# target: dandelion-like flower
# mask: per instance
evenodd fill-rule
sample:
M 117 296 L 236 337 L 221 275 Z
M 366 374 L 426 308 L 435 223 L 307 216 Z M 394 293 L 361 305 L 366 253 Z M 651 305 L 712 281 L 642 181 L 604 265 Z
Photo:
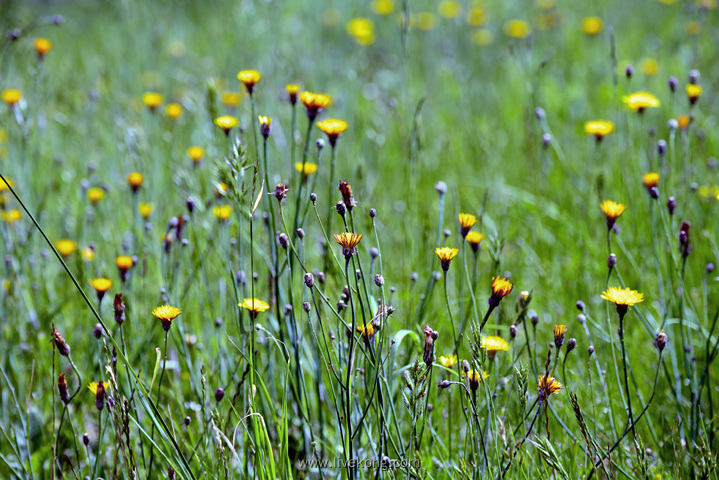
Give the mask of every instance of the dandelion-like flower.
M 480 244 L 485 237 L 482 233 L 470 231 L 465 237 L 465 241 L 470 244 L 470 246 L 475 253 L 479 251 Z
M 330 145 L 334 147 L 340 135 L 345 132 L 348 127 L 347 121 L 331 118 L 318 122 L 317 125 L 321 131 L 327 135 Z
M 137 192 L 142 184 L 144 179 L 143 175 L 138 172 L 134 172 L 129 174 L 127 178 L 130 187 L 134 194 Z
M 191 146 L 187 151 L 188 156 L 190 157 L 195 164 L 197 164 L 201 161 L 205 154 L 205 152 L 203 148 L 199 146 Z
M 307 91 L 304 91 L 299 94 L 299 98 L 306 108 L 306 113 L 310 122 L 313 122 L 319 113 L 325 108 L 331 104 L 332 100 L 329 95 L 312 93 Z
M 115 262 L 117 267 L 119 271 L 120 277 L 123 282 L 127 280 L 129 270 L 134 266 L 135 262 L 133 258 L 129 256 L 117 256 Z
M 106 392 L 110 386 L 109 382 L 92 382 L 86 387 L 95 395 L 96 399 L 95 403 L 98 410 L 102 410 L 104 407 L 104 403 L 106 396 Z
M 440 260 L 443 271 L 446 272 L 449 270 L 452 259 L 456 257 L 458 253 L 458 248 L 442 247 L 435 249 L 435 253 Z
M 318 168 L 318 165 L 313 163 L 307 163 L 297 162 L 295 165 L 296 170 L 301 173 L 306 177 L 317 172 Z
M 686 84 L 686 90 L 688 98 L 690 105 L 694 105 L 697 101 L 701 95 L 702 91 L 702 87 L 698 85 L 694 84 Z
M 539 376 L 538 388 L 539 390 L 539 395 L 542 399 L 546 400 L 550 395 L 558 393 L 562 389 L 562 385 L 554 377 L 546 376 Z
M 106 292 L 112 287 L 113 283 L 110 279 L 104 278 L 95 278 L 90 281 L 90 285 L 95 289 L 97 298 L 99 302 L 101 302 Z
M 300 85 L 298 84 L 287 84 L 285 88 L 288 95 L 289 100 L 292 105 L 294 106 L 297 102 L 298 95 L 300 91 Z
M 263 116 L 258 116 L 258 118 L 260 125 L 260 130 L 261 134 L 265 139 L 269 136 L 271 128 L 272 119 L 271 117 Z
M 255 85 L 259 82 L 261 78 L 261 74 L 254 70 L 243 70 L 238 73 L 237 77 L 245 86 L 248 94 L 251 96 L 253 92 Z
M 347 260 L 356 253 L 356 247 L 360 242 L 362 238 L 362 234 L 360 234 L 349 232 L 345 232 L 338 234 L 333 234 L 333 236 L 336 241 L 343 248 L 342 253 Z
M 471 390 L 475 390 L 479 387 L 479 383 L 490 376 L 485 370 L 481 372 L 471 369 L 465 373 L 468 380 L 469 384 Z
M 226 136 L 229 136 L 230 130 L 238 125 L 238 121 L 236 117 L 225 115 L 215 118 L 215 124 L 223 130 Z
M 496 336 L 492 336 L 486 337 L 483 336 L 481 342 L 481 348 L 487 350 L 487 355 L 489 359 L 494 359 L 498 351 L 509 351 L 509 343 L 505 340 L 500 337 Z
M 643 113 L 646 108 L 656 108 L 660 106 L 660 102 L 653 94 L 646 92 L 637 92 L 627 96 L 623 96 L 622 101 L 629 110 L 638 112 L 639 113 Z
M 511 20 L 504 24 L 504 29 L 505 33 L 512 38 L 521 39 L 527 38 L 531 33 L 531 27 L 526 21 L 520 20 Z
M 94 261 L 95 254 L 94 249 L 92 246 L 87 246 L 89 247 L 84 247 L 81 252 L 82 258 L 87 261 L 90 262 Z
M 213 214 L 219 221 L 223 222 L 227 222 L 231 216 L 232 208 L 230 205 L 224 205 L 218 206 L 213 207 Z
M 650 189 L 657 186 L 660 180 L 660 173 L 650 172 L 643 175 L 643 183 L 646 188 Z
M 440 356 L 439 358 L 440 364 L 447 368 L 451 368 L 455 366 L 457 364 L 458 360 L 457 356 L 455 355 L 449 355 L 447 356 Z
M 567 325 L 554 325 L 553 330 L 555 347 L 558 349 L 561 348 L 564 343 L 565 336 L 567 331 Z
M 173 320 L 179 316 L 183 311 L 171 305 L 163 305 L 153 309 L 152 314 L 154 316 L 161 321 L 162 327 L 165 332 L 168 332 L 171 326 Z
M 254 298 L 245 298 L 238 306 L 247 310 L 251 318 L 254 319 L 258 314 L 267 310 L 270 308 L 269 304 L 261 300 Z
M 467 234 L 469 233 L 471 229 L 477 222 L 476 216 L 469 214 L 463 213 L 458 214 L 458 219 L 461 229 L 461 233 L 462 237 L 466 238 Z
M 16 209 L 11 209 L 11 210 L 2 212 L 2 220 L 8 223 L 13 223 L 21 219 L 22 217 L 22 213 L 20 210 Z
M 239 93 L 227 91 L 222 93 L 222 102 L 225 106 L 230 107 L 235 107 L 239 105 L 242 101 L 242 97 Z
M 167 117 L 173 120 L 178 119 L 182 115 L 183 111 L 182 106 L 176 103 L 169 103 L 165 109 Z
M 615 128 L 613 123 L 609 121 L 599 120 L 595 120 L 593 121 L 589 121 L 584 124 L 584 128 L 585 134 L 590 135 L 594 135 L 597 142 L 599 142 L 606 136 L 614 132 Z
M 101 188 L 90 188 L 87 192 L 88 199 L 94 204 L 96 204 L 102 200 L 106 198 L 106 191 Z
M 372 340 L 375 333 L 374 325 L 370 322 L 365 325 L 360 325 L 356 327 L 356 330 L 364 340 L 368 342 Z
M 593 16 L 591 17 L 587 17 L 583 19 L 581 24 L 582 30 L 585 34 L 592 36 L 599 34 L 602 30 L 603 26 L 602 20 L 598 17 Z
M 692 120 L 692 116 L 688 114 L 684 114 L 677 117 L 676 120 L 678 128 L 682 130 L 686 129 L 690 124 Z
M 613 227 L 618 217 L 621 216 L 626 209 L 625 205 L 610 200 L 606 200 L 599 205 L 606 218 L 607 228 L 610 229 Z
M 601 298 L 615 304 L 618 312 L 622 317 L 626 313 L 629 307 L 644 301 L 644 295 L 635 290 L 628 288 L 609 287 L 606 291 L 601 294 Z
M 21 100 L 23 96 L 21 91 L 17 89 L 6 89 L 2 91 L 2 99 L 9 107 L 13 107 Z
M 47 53 L 52 49 L 52 42 L 45 38 L 36 38 L 33 43 L 36 52 L 39 60 L 42 60 Z
M 163 103 L 164 99 L 162 95 L 158 93 L 152 92 L 148 92 L 143 95 L 142 100 L 147 108 L 154 112 L 159 106 Z
M 63 257 L 67 257 L 74 253 L 77 248 L 77 244 L 75 241 L 67 239 L 62 239 L 57 241 L 54 245 L 56 249 Z
M 150 216 L 154 209 L 153 205 L 149 203 L 140 203 L 138 206 L 138 210 L 141 216 L 146 219 Z
M 374 41 L 374 33 L 372 21 L 366 18 L 353 18 L 347 25 L 347 30 L 350 35 L 352 35 L 356 42 L 361 45 L 371 45 Z
M 492 285 L 492 293 L 488 301 L 489 305 L 493 308 L 498 306 L 503 298 L 511 293 L 513 285 L 507 278 L 498 276 L 493 278 Z

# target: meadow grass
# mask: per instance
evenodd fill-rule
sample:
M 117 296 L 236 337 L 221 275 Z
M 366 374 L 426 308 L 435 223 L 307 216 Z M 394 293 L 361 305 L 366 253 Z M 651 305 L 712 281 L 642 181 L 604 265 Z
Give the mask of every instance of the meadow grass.
M 16 478 L 716 478 L 717 334 L 717 138 L 716 2 L 712 0 L 580 3 L 471 1 L 277 2 L 3 2 L 0 47 L 0 186 L 2 242 L 0 474 Z

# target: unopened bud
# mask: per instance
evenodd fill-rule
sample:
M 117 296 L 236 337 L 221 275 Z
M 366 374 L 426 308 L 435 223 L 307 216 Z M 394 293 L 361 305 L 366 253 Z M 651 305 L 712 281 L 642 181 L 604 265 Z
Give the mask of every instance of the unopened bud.
M 612 253 L 613 254 L 610 254 L 607 261 L 607 265 L 610 270 L 614 268 L 615 267 L 617 263 L 617 259 L 616 255 Z
M 567 354 L 573 350 L 576 346 L 577 342 L 575 338 L 570 338 L 567 340 L 566 347 L 566 354 Z
M 376 274 L 374 280 L 376 286 L 381 287 L 384 285 L 385 281 L 382 275 L 380 274 Z
M 217 388 L 215 392 L 215 401 L 219 403 L 224 397 L 225 393 L 224 389 L 220 387 L 221 388 Z
M 309 313 L 311 307 L 309 302 L 303 302 L 303 303 L 302 307 L 304 312 Z

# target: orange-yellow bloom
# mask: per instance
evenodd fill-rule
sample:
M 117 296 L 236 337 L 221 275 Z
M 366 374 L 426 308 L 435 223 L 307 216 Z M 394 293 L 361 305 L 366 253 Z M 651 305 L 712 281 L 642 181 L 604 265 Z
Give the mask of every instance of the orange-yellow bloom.
M 334 147 L 339 136 L 346 131 L 348 125 L 346 121 L 331 118 L 318 122 L 317 125 L 323 133 L 327 135 L 330 145 Z
M 152 111 L 155 111 L 163 102 L 163 97 L 161 94 L 153 92 L 148 92 L 143 95 L 142 100 L 146 107 Z
M 629 110 L 641 113 L 647 108 L 656 108 L 660 106 L 660 101 L 653 95 L 647 92 L 637 92 L 622 98 L 624 104 Z
M 362 238 L 362 234 L 360 234 L 349 232 L 345 232 L 338 234 L 332 234 L 337 243 L 344 248 L 342 252 L 346 259 L 347 259 L 356 253 L 356 247 L 360 242 Z
M 597 141 L 601 141 L 604 137 L 614 132 L 614 125 L 611 121 L 597 120 L 589 121 L 584 124 L 584 130 L 587 135 L 594 135 Z
M 561 390 L 562 386 L 554 377 L 543 376 L 539 376 L 538 388 L 540 397 L 545 400 L 551 395 L 557 393 Z
M 440 259 L 443 271 L 446 272 L 449 270 L 452 259 L 457 256 L 458 252 L 458 248 L 442 247 L 435 249 L 435 253 L 438 257 Z
M 259 82 L 261 77 L 260 73 L 254 70 L 243 70 L 238 73 L 237 77 L 245 86 L 249 95 L 252 95 L 255 85 Z
M 161 321 L 164 332 L 168 332 L 171 326 L 173 320 L 181 314 L 182 310 L 170 305 L 164 305 L 154 308 L 151 314 Z

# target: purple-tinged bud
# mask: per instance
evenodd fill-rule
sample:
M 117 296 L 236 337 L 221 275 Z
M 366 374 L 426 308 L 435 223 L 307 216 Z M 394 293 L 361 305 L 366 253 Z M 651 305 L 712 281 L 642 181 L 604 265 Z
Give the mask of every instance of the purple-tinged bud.
M 336 207 L 337 212 L 340 216 L 344 218 L 346 212 L 346 208 L 344 202 L 342 201 L 337 202 L 335 209 Z
M 215 401 L 219 403 L 224 397 L 225 393 L 224 389 L 220 387 L 221 388 L 217 388 L 215 392 Z
M 8 39 L 12 42 L 16 41 L 17 40 L 21 37 L 22 33 L 22 31 L 18 28 L 13 28 L 8 34 Z
M 313 288 L 314 286 L 314 275 L 309 272 L 304 275 L 304 281 L 305 285 L 309 288 Z
M 447 190 L 447 184 L 443 181 L 438 181 L 434 186 L 437 192 L 440 196 L 444 196 L 446 194 Z
M 578 300 L 576 303 L 576 307 L 579 311 L 584 312 L 585 308 L 585 305 L 583 301 L 582 300 Z
M 532 311 L 529 316 L 531 322 L 535 328 L 539 321 L 539 318 L 536 312 Z
M 384 285 L 385 281 L 382 275 L 380 274 L 376 274 L 374 280 L 376 286 L 381 287 Z
M 582 313 L 582 314 L 577 315 L 576 320 L 577 318 L 578 323 L 583 324 L 581 325 L 585 324 L 586 320 L 586 316 Z
M 667 145 L 666 141 L 662 139 L 657 142 L 657 151 L 659 155 L 663 155 L 665 154 L 667 149 Z
M 591 346 L 589 346 L 587 350 L 588 352 L 588 354 L 591 358 L 591 356 L 595 351 L 595 349 L 593 345 Z
M 278 237 L 278 242 L 281 247 L 286 250 L 289 246 L 289 239 L 287 235 L 283 233 L 281 233 Z
M 184 424 L 187 426 L 189 426 L 191 422 L 191 417 L 187 416 L 184 419 Z
M 82 441 L 85 446 L 88 446 L 90 442 L 89 434 L 85 433 L 82 436 Z
M 304 312 L 309 313 L 311 307 L 309 302 L 303 302 L 303 303 L 302 307 Z
M 549 133 L 545 133 L 542 137 L 542 145 L 545 149 L 546 148 L 551 144 L 552 138 L 550 134 Z
M 700 77 L 700 72 L 696 69 L 691 69 L 689 73 L 689 83 L 695 85 L 698 81 Z
M 668 198 L 667 204 L 668 214 L 669 212 L 670 216 L 674 214 L 676 207 L 676 201 L 674 197 L 673 196 Z
M 712 263 L 708 263 L 706 266 L 706 272 L 707 274 L 711 274 L 714 270 L 714 264 Z
M 577 342 L 575 338 L 570 338 L 567 340 L 566 347 L 566 354 L 569 354 L 576 346 Z
M 418 273 L 416 272 L 411 272 L 410 277 L 409 277 L 411 282 L 416 282 L 418 278 Z
M 323 149 L 325 145 L 325 141 L 324 140 L 320 138 L 321 139 L 317 139 L 315 143 L 316 147 L 318 150 L 322 150 Z
M 299 239 L 303 239 L 305 235 L 303 228 L 297 228 L 296 233 L 296 234 Z
M 516 325 L 511 325 L 510 328 L 510 337 L 512 338 L 516 338 L 517 334 L 517 329 Z
M 370 257 L 373 258 L 373 259 L 378 257 L 380 253 L 378 249 L 375 247 L 371 247 L 369 251 Z
M 631 79 L 634 73 L 634 69 L 632 65 L 627 65 L 625 69 L 625 74 L 626 78 Z
M 95 337 L 95 338 L 100 339 L 102 336 L 104 331 L 102 325 L 98 322 L 94 327 L 92 332 Z
M 657 334 L 655 341 L 653 343 L 654 345 L 660 352 L 663 351 L 667 344 L 667 339 L 668 341 L 667 335 L 662 331 Z
M 541 107 L 536 107 L 535 110 L 535 116 L 538 120 L 542 120 L 546 118 L 546 114 L 545 110 Z
M 670 130 L 673 131 L 677 130 L 679 127 L 678 121 L 676 119 L 672 118 L 667 121 L 667 125 Z
M 654 186 L 649 189 L 649 193 L 652 199 L 658 199 L 659 197 L 659 192 L 656 186 Z
M 438 385 L 439 388 L 445 389 L 451 386 L 451 382 L 447 380 L 442 380 Z
M 614 268 L 615 267 L 617 263 L 617 259 L 616 255 L 612 253 L 613 254 L 610 254 L 607 261 L 607 265 L 610 270 Z
M 375 218 L 377 213 L 376 209 L 374 208 L 370 208 L 369 211 L 369 215 L 371 218 Z
M 668 80 L 668 86 L 670 90 L 673 94 L 676 90 L 678 85 L 678 80 L 675 76 L 670 76 Z
M 315 201 L 316 202 L 317 197 L 316 193 L 312 192 L 311 194 L 310 192 L 310 199 L 314 205 Z
M 187 198 L 186 202 L 186 206 L 190 214 L 192 214 L 193 213 L 195 208 L 196 202 L 194 198 L 190 196 L 190 197 Z

